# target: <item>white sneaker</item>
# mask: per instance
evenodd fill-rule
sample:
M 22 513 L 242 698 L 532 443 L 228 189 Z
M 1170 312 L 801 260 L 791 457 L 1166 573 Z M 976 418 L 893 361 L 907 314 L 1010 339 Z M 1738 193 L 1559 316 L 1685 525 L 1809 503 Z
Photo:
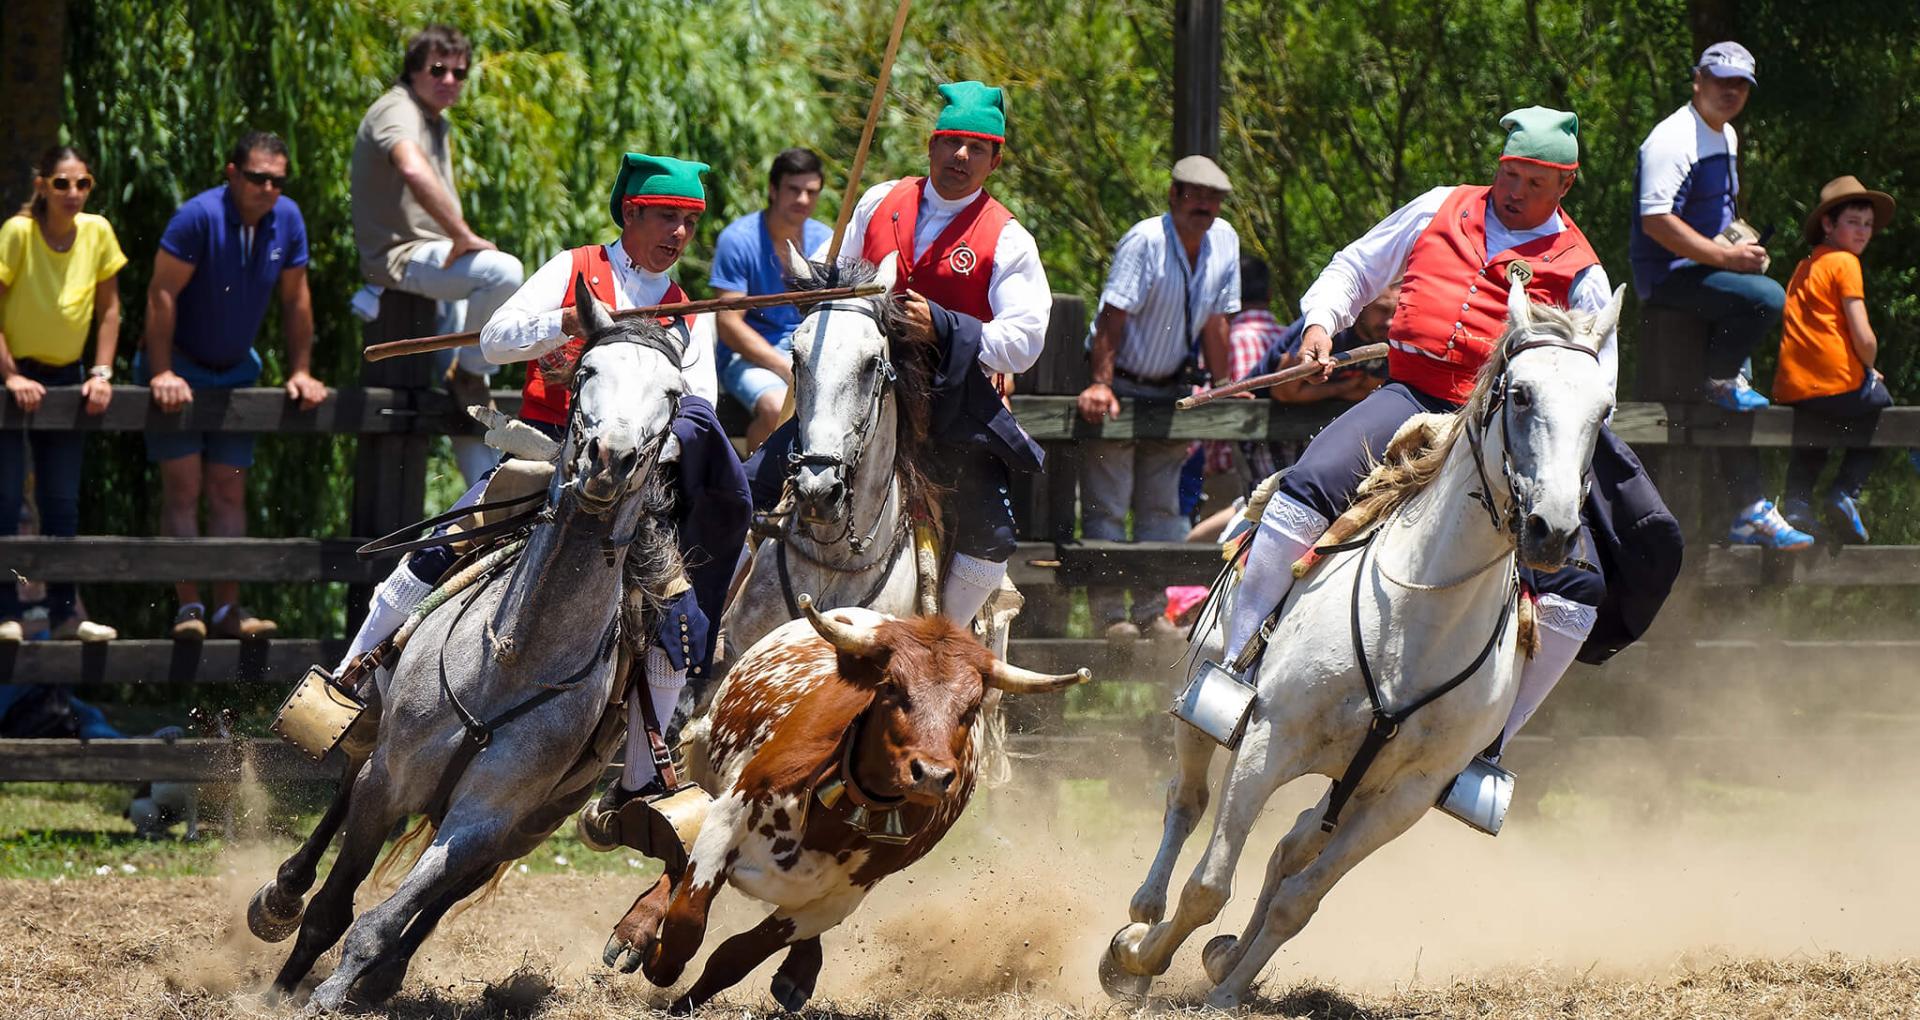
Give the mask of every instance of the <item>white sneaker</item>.
M 97 623 L 89 620 L 80 622 L 75 630 L 74 636 L 83 643 L 95 643 L 108 642 L 117 639 L 118 634 L 115 628 Z
M 24 639 L 24 631 L 21 623 L 16 620 L 8 620 L 0 623 L 0 643 L 21 643 Z

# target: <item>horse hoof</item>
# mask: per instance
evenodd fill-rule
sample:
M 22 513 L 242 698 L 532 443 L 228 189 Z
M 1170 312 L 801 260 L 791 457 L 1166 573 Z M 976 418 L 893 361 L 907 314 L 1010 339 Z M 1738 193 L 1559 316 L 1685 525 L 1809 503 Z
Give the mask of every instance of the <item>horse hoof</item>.
M 1224 934 L 1213 937 L 1204 945 L 1201 955 L 1203 967 L 1210 981 L 1217 986 L 1224 981 L 1237 962 L 1235 950 L 1237 945 L 1237 937 L 1230 934 Z
M 1126 969 L 1121 962 L 1122 941 L 1134 926 L 1130 925 L 1117 934 L 1106 952 L 1102 954 L 1098 967 L 1098 976 L 1102 989 L 1113 999 L 1124 1002 L 1137 1002 L 1145 998 L 1152 976 L 1135 974 Z
M 802 987 L 786 975 L 776 973 L 771 985 L 771 994 L 783 1010 L 790 1013 L 799 1013 L 811 996 L 811 989 Z
M 298 929 L 304 912 L 304 903 L 300 898 L 283 896 L 278 893 L 276 881 L 269 881 L 256 892 L 249 902 L 247 913 L 247 923 L 252 934 L 266 943 L 277 943 L 286 939 Z M 291 909 L 287 906 L 291 899 Z
M 1207 1006 L 1212 1009 L 1224 1012 L 1233 1012 L 1241 1008 L 1242 1003 L 1241 996 L 1237 993 L 1229 992 L 1217 988 L 1208 994 L 1205 1001 Z

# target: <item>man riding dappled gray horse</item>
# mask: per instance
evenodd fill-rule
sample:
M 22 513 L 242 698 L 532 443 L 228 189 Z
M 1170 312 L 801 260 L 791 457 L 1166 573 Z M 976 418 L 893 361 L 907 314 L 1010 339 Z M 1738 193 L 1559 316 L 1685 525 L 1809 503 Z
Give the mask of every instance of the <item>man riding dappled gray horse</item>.
M 291 994 L 321 954 L 346 934 L 340 965 L 312 994 L 312 1007 L 334 1010 L 350 998 L 378 1002 L 397 991 L 412 955 L 448 910 L 540 843 L 587 800 L 621 736 L 620 702 L 633 664 L 658 652 L 672 593 L 686 586 L 674 535 L 667 521 L 664 463 L 677 454 L 673 422 L 696 398 L 681 391 L 684 337 L 651 321 L 612 321 L 583 276 L 575 279 L 574 301 L 587 342 L 567 380 L 571 407 L 542 512 L 524 536 L 467 564 L 410 618 L 395 640 L 401 650 L 391 672 L 376 673 L 377 736 L 370 750 L 355 758 L 334 802 L 306 843 L 256 895 L 248 913 L 254 934 L 276 942 L 298 926 L 299 937 L 274 986 Z M 392 895 L 354 921 L 353 896 L 396 823 L 413 813 L 425 816 L 414 832 L 431 838 Z M 301 899 L 336 828 L 343 833 L 340 853 L 303 917 Z

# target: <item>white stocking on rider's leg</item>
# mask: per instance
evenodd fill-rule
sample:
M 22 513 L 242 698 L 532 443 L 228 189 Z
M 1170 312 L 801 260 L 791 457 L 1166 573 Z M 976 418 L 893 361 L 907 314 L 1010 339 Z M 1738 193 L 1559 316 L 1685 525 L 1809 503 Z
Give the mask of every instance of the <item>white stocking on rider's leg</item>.
M 942 588 L 940 604 L 942 615 L 963 628 L 968 628 L 985 602 L 998 588 L 1007 571 L 1007 563 L 990 561 L 956 552 L 952 557 Z
M 1330 524 L 1319 512 L 1276 491 L 1263 511 L 1254 536 L 1228 625 L 1225 646 L 1228 662 L 1237 659 L 1262 622 L 1289 592 L 1293 582 L 1292 565 L 1308 552 Z
M 1499 747 L 1503 750 L 1537 710 L 1570 667 L 1596 622 L 1597 609 L 1548 593 L 1539 596 L 1537 617 L 1540 640 L 1540 650 L 1522 665 L 1516 698 L 1502 733 Z
M 339 677 L 350 664 L 378 646 L 398 631 L 412 612 L 440 581 L 440 577 L 422 578 L 413 573 L 411 556 L 401 562 L 376 589 L 370 602 L 368 615 L 352 639 L 346 654 L 333 673 Z M 484 477 L 469 488 L 449 509 L 463 509 L 480 501 L 488 480 Z
M 644 660 L 645 684 L 630 684 L 627 709 L 627 738 L 620 787 L 629 791 L 639 790 L 656 777 L 657 773 L 638 698 L 647 697 L 663 730 L 670 723 L 682 689 L 687 681 L 687 670 L 674 668 L 665 651 L 657 647 L 650 647 Z

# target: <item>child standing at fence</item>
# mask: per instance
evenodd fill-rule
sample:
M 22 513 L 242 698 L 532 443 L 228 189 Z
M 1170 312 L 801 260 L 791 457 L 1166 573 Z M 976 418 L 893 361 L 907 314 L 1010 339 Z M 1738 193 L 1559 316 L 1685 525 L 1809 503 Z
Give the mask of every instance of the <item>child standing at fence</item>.
M 1773 392 L 1773 401 L 1843 421 L 1851 434 L 1868 435 L 1879 413 L 1892 402 L 1883 377 L 1875 368 L 1879 348 L 1865 308 L 1861 255 L 1875 231 L 1890 219 L 1895 204 L 1888 194 L 1866 189 L 1851 175 L 1828 181 L 1805 225 L 1805 237 L 1814 250 L 1798 264 L 1786 293 L 1779 364 Z M 1871 446 L 1848 446 L 1821 506 L 1840 541 L 1865 543 L 1868 537 L 1856 501 L 1878 457 Z M 1781 509 L 1790 524 L 1813 533 L 1813 490 L 1828 460 L 1828 450 L 1797 447 L 1791 457 Z
M 111 398 L 112 367 L 120 320 L 117 274 L 127 261 L 107 220 L 83 211 L 95 181 L 86 159 L 71 146 L 49 148 L 35 167 L 34 196 L 16 215 L 0 223 L 0 376 L 12 401 L 30 415 L 39 408 L 49 386 L 81 385 L 88 414 L 102 414 Z M 17 534 L 28 462 L 31 455 L 41 534 L 59 537 L 76 536 L 83 438 L 79 432 L 20 429 L 0 436 L 0 537 Z M 113 629 L 82 619 L 73 583 L 48 585 L 48 613 L 55 637 L 104 642 L 118 636 Z M 13 583 L 0 583 L 0 643 L 21 641 L 20 607 Z M 91 369 L 81 366 L 89 325 L 98 318 L 98 333 Z

